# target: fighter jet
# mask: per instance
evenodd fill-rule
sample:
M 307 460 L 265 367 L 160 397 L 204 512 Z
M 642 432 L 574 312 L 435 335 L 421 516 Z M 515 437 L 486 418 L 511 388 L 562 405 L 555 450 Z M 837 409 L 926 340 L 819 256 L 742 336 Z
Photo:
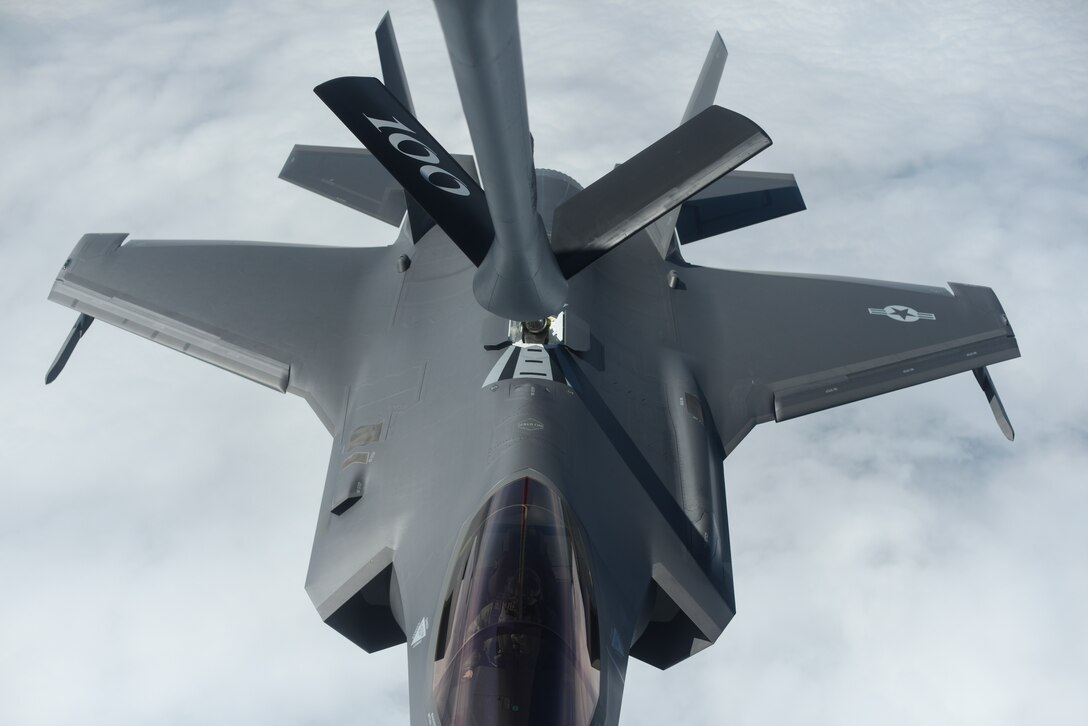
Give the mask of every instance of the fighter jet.
M 314 91 L 366 148 L 294 147 L 280 177 L 399 228 L 389 246 L 350 248 L 231 242 L 127 240 L 125 234 L 85 234 L 61 268 L 49 298 L 80 313 L 46 380 L 55 379 L 94 319 L 100 319 L 279 391 L 303 396 L 333 438 L 306 588 L 322 620 L 368 653 L 406 644 L 411 722 L 419 726 L 495 724 L 617 724 L 629 657 L 666 669 L 715 642 L 736 611 L 722 463 L 758 422 L 782 421 L 950 375 L 974 372 L 1006 437 L 1014 435 L 986 367 L 1020 355 L 1013 332 L 993 291 L 964 283 L 938 287 L 834 277 L 721 270 L 686 263 L 682 245 L 805 209 L 793 175 L 735 170 L 772 143 L 753 120 L 712 104 L 727 54 L 716 35 L 678 127 L 586 187 L 561 172 L 536 167 L 528 117 L 515 0 L 435 0 L 475 154 L 450 155 L 417 119 L 388 14 L 376 29 L 382 78 L 343 77 L 320 84 Z

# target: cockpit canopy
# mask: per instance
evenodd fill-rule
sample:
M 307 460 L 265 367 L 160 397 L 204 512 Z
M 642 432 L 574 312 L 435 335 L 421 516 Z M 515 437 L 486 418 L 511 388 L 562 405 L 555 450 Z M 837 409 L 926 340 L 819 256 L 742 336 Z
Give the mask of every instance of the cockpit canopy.
M 597 629 L 588 564 L 581 532 L 557 493 L 535 479 L 523 477 L 509 483 L 493 495 L 474 519 L 457 560 L 436 639 L 434 694 L 437 715 L 442 726 L 585 725 L 591 722 L 600 689 L 600 667 Z

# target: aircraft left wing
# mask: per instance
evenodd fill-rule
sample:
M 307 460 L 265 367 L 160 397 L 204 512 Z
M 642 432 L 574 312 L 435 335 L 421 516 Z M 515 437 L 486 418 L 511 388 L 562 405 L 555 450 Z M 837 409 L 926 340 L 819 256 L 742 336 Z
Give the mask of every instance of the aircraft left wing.
M 304 396 L 329 429 L 333 425 L 344 385 L 342 369 L 343 348 L 352 337 L 365 334 L 366 321 L 347 318 L 371 307 L 359 303 L 363 288 L 390 248 L 347 248 L 236 242 L 156 241 L 125 241 L 126 234 L 85 234 L 56 278 L 48 298 L 90 317 L 97 318 L 277 390 Z
M 859 279 L 719 270 L 692 266 L 676 269 L 677 277 L 671 281 L 674 320 L 681 347 L 690 355 L 711 406 L 726 452 L 730 451 L 756 423 L 772 420 L 781 421 L 953 374 L 974 370 L 989 383 L 984 366 L 1020 356 L 1016 339 L 997 298 L 990 288 L 951 283 L 948 289 Z M 998 403 L 993 411 L 1008 438 L 1013 433 Z M 993 407 L 996 396 L 991 384 L 987 394 Z

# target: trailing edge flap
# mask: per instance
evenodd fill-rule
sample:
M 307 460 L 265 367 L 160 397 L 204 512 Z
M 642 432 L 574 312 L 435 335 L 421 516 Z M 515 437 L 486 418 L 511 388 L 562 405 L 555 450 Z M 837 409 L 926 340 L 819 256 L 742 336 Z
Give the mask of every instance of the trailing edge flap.
M 1020 356 L 1015 335 L 994 292 L 988 288 L 956 283 L 938 287 L 839 277 L 734 271 L 688 266 L 677 270 L 686 292 L 670 297 L 678 346 L 693 362 L 693 369 L 709 403 L 726 452 L 730 451 L 756 423 L 782 421 L 955 374 L 966 372 Z M 993 405 L 992 386 L 982 385 Z
M 671 209 L 769 146 L 772 142 L 762 129 L 748 118 L 719 106 L 711 106 L 624 163 L 618 166 L 557 208 L 552 223 L 552 245 L 564 275 L 569 278 Z
M 392 93 L 377 78 L 343 77 L 318 85 L 314 91 L 324 102 L 475 265 L 481 264 L 494 239 L 494 229 L 483 190 L 454 160 Z
M 295 145 L 278 177 L 282 179 L 394 226 L 399 226 L 404 218 L 407 206 L 403 188 L 372 154 L 365 149 L 301 145 Z M 473 157 L 469 155 L 453 154 L 453 158 L 472 179 L 478 179 Z
M 685 244 L 804 210 L 806 206 L 793 175 L 775 173 L 736 171 L 721 178 L 684 202 L 680 209 L 676 224 L 676 231 L 681 243 Z
M 387 312 L 372 301 L 387 298 L 395 285 L 389 247 L 350 248 L 220 241 L 125 241 L 126 234 L 86 234 L 69 255 L 49 294 L 49 299 L 85 315 L 119 327 L 279 391 L 294 393 L 306 399 L 330 431 L 342 416 L 344 382 L 342 364 L 345 348 L 356 335 L 364 336 L 386 324 Z

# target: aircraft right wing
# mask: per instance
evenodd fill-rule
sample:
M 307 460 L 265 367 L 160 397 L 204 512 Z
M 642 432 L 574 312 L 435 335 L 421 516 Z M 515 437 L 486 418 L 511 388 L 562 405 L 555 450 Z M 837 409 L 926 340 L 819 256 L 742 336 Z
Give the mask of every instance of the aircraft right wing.
M 714 415 L 726 452 L 730 451 L 756 423 L 771 420 L 781 421 L 953 374 L 974 370 L 986 379 L 984 366 L 1020 356 L 1016 339 L 997 298 L 990 288 L 950 283 L 950 289 L 858 279 L 720 270 L 693 266 L 678 269 L 672 300 L 674 320 L 681 346 L 691 357 Z M 1001 413 L 993 409 L 1009 439 L 1012 433 Z
M 343 363 L 345 346 L 388 322 L 388 306 L 367 303 L 367 295 L 382 295 L 382 288 L 396 283 L 390 247 L 349 248 L 234 242 L 161 241 L 125 241 L 125 234 L 85 234 L 63 266 L 48 298 L 82 313 L 74 333 L 82 334 L 92 316 L 277 390 L 303 396 L 329 429 L 337 422 L 346 382 Z M 48 379 L 55 378 L 75 343 L 71 335 Z

